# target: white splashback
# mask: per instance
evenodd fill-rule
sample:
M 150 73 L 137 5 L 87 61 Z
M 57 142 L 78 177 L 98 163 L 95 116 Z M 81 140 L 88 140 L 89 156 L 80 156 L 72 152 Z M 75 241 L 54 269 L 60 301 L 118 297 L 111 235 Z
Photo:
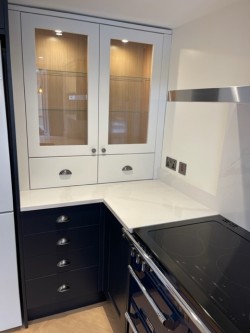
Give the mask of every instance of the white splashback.
M 168 103 L 166 117 L 161 172 L 162 179 L 196 199 L 216 210 L 221 214 L 250 231 L 250 132 L 249 128 L 250 120 L 250 105 L 222 103 L 177 103 Z M 188 24 L 173 31 L 173 40 L 170 67 L 169 89 L 180 89 L 250 85 L 250 45 L 249 41 L 250 21 L 250 2 L 243 0 L 219 12 Z M 170 156 L 180 161 L 187 163 L 187 175 L 183 176 L 166 168 L 165 163 L 166 156 Z
M 249 128 L 250 120 L 250 105 L 245 105 L 241 104 L 236 107 L 234 111 L 230 112 L 227 125 L 223 150 L 221 169 L 218 184 L 217 198 L 219 210 L 222 215 L 242 226 L 250 231 L 250 132 Z
M 203 190 L 214 195 L 216 195 L 218 178 L 220 170 L 220 162 L 223 147 L 224 137 L 227 115 L 228 105 L 215 103 L 211 104 L 205 103 L 183 103 L 170 103 L 168 108 L 166 120 L 165 137 L 163 149 L 166 153 L 162 160 L 162 167 L 164 170 L 167 155 L 187 164 L 187 173 L 185 177 L 176 172 L 170 172 L 186 182 Z

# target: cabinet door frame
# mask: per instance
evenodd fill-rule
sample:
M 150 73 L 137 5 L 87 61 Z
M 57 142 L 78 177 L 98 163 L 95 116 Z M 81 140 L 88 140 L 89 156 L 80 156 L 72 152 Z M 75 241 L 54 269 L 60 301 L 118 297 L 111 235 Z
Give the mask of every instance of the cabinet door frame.
M 28 136 L 28 141 L 29 157 L 69 156 L 80 155 L 92 155 L 92 148 L 97 149 L 97 143 L 98 134 L 97 130 L 98 116 L 98 96 L 99 64 L 99 24 L 79 21 L 51 16 L 46 16 L 37 14 L 21 13 L 23 52 L 24 78 L 25 90 L 27 92 L 25 96 L 26 102 L 26 113 Z M 88 144 L 84 145 L 40 146 L 39 131 L 38 105 L 37 88 L 35 50 L 35 28 L 52 30 L 59 29 L 71 33 L 88 35 L 88 124 Z
M 161 75 L 162 59 L 164 40 L 164 34 L 144 31 L 127 28 L 115 27 L 113 26 L 101 25 L 100 30 L 100 52 L 101 56 L 100 61 L 100 81 L 99 92 L 100 96 L 99 103 L 99 143 L 100 155 L 102 152 L 102 148 L 106 149 L 105 154 L 118 154 L 141 153 L 153 153 L 156 148 L 157 123 L 159 108 L 159 103 L 161 84 Z M 110 43 L 111 39 L 117 39 L 119 40 L 126 39 L 132 42 L 144 43 L 153 45 L 152 72 L 150 99 L 148 125 L 147 143 L 143 144 L 109 144 L 108 141 L 109 117 L 109 103 L 110 57 Z

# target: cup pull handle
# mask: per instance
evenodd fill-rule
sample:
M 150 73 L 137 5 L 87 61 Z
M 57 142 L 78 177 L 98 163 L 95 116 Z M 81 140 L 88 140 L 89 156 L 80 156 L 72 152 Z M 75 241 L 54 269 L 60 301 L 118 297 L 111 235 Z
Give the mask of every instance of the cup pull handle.
M 72 172 L 68 169 L 64 169 L 60 171 L 59 174 L 60 175 L 64 175 L 62 176 L 67 175 L 72 175 Z
M 70 290 L 70 286 L 68 285 L 64 284 L 60 286 L 57 290 L 58 292 L 62 293 L 66 292 Z
M 132 171 L 133 169 L 131 166 L 127 165 L 123 167 L 122 170 L 123 171 Z
M 70 265 L 70 261 L 65 259 L 63 259 L 61 260 L 57 263 L 57 266 L 60 268 L 66 267 Z
M 62 238 L 58 240 L 56 244 L 59 246 L 63 246 L 71 244 L 70 243 L 70 241 L 66 238 Z
M 58 223 L 65 223 L 70 221 L 70 218 L 69 217 L 65 215 L 62 215 L 60 216 L 56 219 L 57 224 Z

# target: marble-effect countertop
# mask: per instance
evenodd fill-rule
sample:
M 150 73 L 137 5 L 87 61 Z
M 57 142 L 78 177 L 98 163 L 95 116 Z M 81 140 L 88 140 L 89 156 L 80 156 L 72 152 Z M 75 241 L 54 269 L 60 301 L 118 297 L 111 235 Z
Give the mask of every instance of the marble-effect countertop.
M 174 188 L 159 180 L 147 180 L 143 181 L 139 181 L 115 183 L 78 186 L 57 188 L 21 191 L 20 195 L 21 203 L 21 211 L 24 211 L 75 205 L 104 202 L 124 227 L 131 231 L 135 228 L 140 227 L 189 219 L 215 215 L 218 213 L 178 191 Z

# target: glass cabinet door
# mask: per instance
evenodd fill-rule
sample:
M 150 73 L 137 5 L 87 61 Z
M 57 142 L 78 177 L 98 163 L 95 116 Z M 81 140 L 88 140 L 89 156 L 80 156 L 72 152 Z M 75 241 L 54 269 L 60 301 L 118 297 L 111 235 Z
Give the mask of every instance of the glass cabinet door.
M 100 102 L 99 106 L 100 118 L 100 136 L 99 147 L 106 150 L 106 154 L 121 153 L 129 153 L 154 152 L 160 87 L 160 78 L 162 47 L 162 36 L 159 34 L 122 28 L 101 26 L 101 47 L 100 51 L 102 55 L 100 61 Z
M 98 45 L 99 33 L 98 25 L 89 23 L 51 17 L 24 13 L 22 17 L 23 54 L 26 107 L 29 153 L 30 157 L 78 155 L 91 155 L 97 149 L 98 95 L 98 74 L 99 52 Z

